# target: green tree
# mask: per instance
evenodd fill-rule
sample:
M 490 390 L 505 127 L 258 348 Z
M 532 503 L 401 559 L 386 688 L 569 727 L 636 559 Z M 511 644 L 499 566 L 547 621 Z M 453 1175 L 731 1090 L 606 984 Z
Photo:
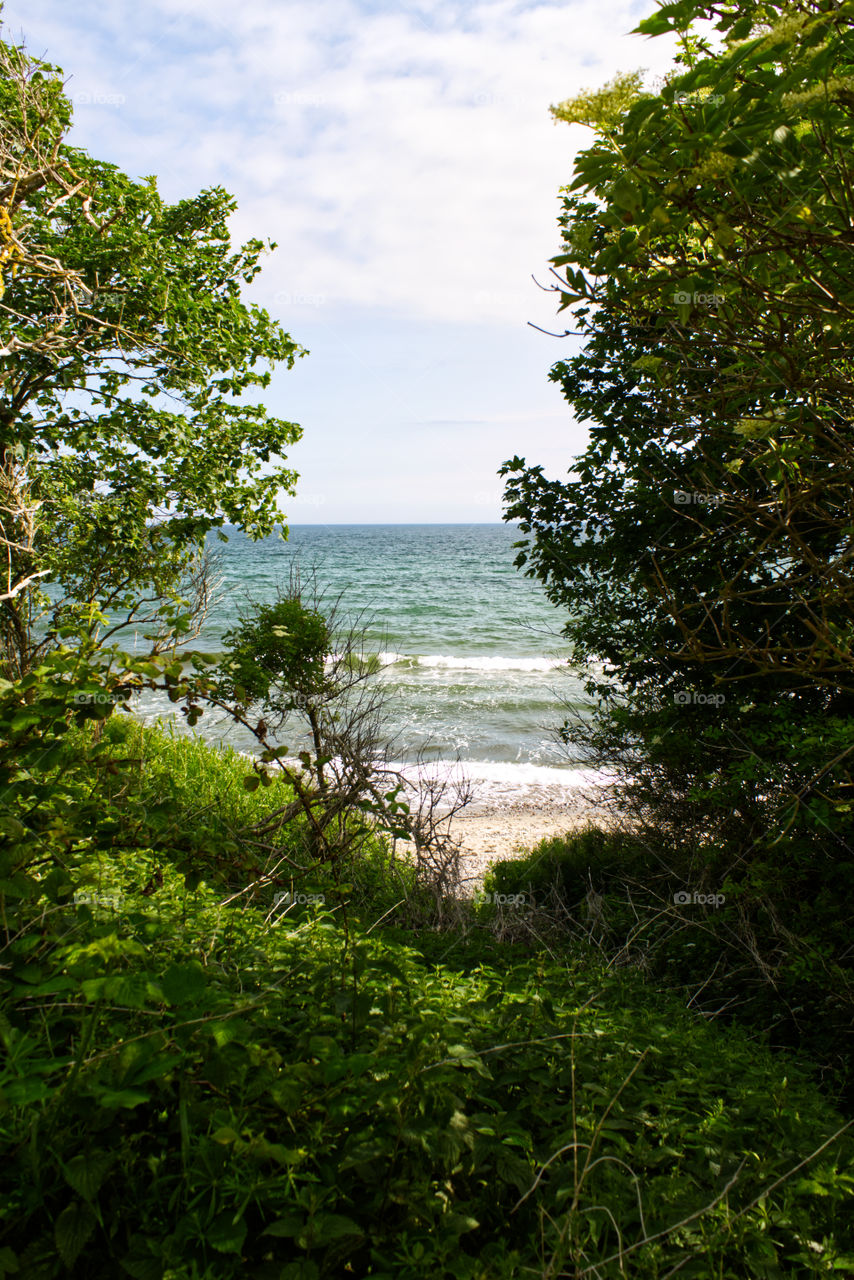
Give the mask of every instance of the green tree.
M 204 603 L 209 586 L 203 545 L 208 532 L 230 522 L 254 537 L 268 535 L 282 519 L 278 495 L 293 492 L 295 473 L 284 466 L 282 452 L 301 435 L 298 426 L 272 416 L 250 395 L 268 386 L 273 365 L 290 365 L 304 352 L 263 308 L 241 302 L 241 287 L 255 279 L 265 246 L 259 239 L 232 248 L 227 221 L 236 203 L 219 187 L 170 205 L 161 198 L 154 178 L 134 179 L 69 144 L 71 109 L 58 70 L 5 43 L 0 48 L 0 391 L 0 659 L 7 676 L 29 671 L 59 624 L 97 600 L 114 627 L 146 622 L 164 645 Z M 50 601 L 40 588 L 51 584 Z
M 854 525 L 852 175 L 854 64 L 850 3 L 722 4 L 689 1 L 665 6 L 638 27 L 643 34 L 679 33 L 679 64 L 654 93 L 629 76 L 553 110 L 560 119 L 595 126 L 595 142 L 577 157 L 573 184 L 564 191 L 563 251 L 553 260 L 561 311 L 570 309 L 584 346 L 551 370 L 580 421 L 590 424 L 590 443 L 567 481 L 551 479 L 519 457 L 507 463 L 507 518 L 522 522 L 521 562 L 571 614 L 567 630 L 579 660 L 602 659 L 604 672 L 589 678 L 600 707 L 588 732 L 600 759 L 619 770 L 618 798 L 660 842 L 712 861 L 710 840 L 728 851 L 716 872 L 741 886 L 753 924 L 776 901 L 783 931 L 807 933 L 812 924 L 794 920 L 803 902 L 821 902 L 819 935 L 835 957 L 845 952 L 838 904 L 851 885 L 854 689 L 852 540 Z M 783 967 L 792 960 L 791 946 L 773 925 L 775 954 Z
M 569 629 L 581 655 L 603 657 L 626 689 L 648 682 L 670 698 L 689 682 L 735 694 L 771 690 L 816 712 L 847 711 L 854 688 L 852 543 L 854 496 L 851 339 L 854 272 L 850 242 L 853 103 L 851 5 L 719 6 L 688 2 L 666 7 L 640 31 L 681 30 L 689 72 L 671 76 L 659 93 L 643 93 L 633 76 L 553 110 L 563 120 L 599 124 L 595 144 L 579 156 L 561 217 L 566 250 L 555 259 L 562 310 L 572 306 L 585 349 L 551 370 L 579 417 L 591 424 L 591 443 L 569 483 L 552 481 L 519 458 L 508 463 L 508 517 L 524 521 L 528 566 L 576 616 Z M 707 57 L 689 27 L 696 18 L 717 19 L 723 49 Z
M 326 790 L 323 723 L 330 715 L 330 706 L 341 693 L 341 681 L 336 677 L 342 661 L 334 656 L 334 637 L 328 620 L 320 611 L 318 598 L 311 604 L 304 603 L 298 579 L 294 579 L 288 592 L 272 604 L 257 603 L 241 620 L 239 626 L 225 635 L 223 667 L 227 673 L 224 692 L 239 702 L 260 704 L 264 714 L 260 737 L 265 737 L 268 717 L 272 727 L 281 727 L 290 714 L 296 712 L 308 722 L 314 752 L 313 767 L 321 794 Z M 344 668 L 348 675 L 353 668 Z
M 553 531 L 555 509 L 531 551 L 551 579 L 592 555 L 601 576 L 605 551 L 574 551 L 585 518 L 600 542 L 641 527 L 645 536 L 615 569 L 623 597 L 641 596 L 654 610 L 657 631 L 673 623 L 673 636 L 654 646 L 664 658 L 710 663 L 722 679 L 754 672 L 807 686 L 853 691 L 851 533 L 854 516 L 851 335 L 854 277 L 850 241 L 850 148 L 854 94 L 849 5 L 721 6 L 688 3 L 667 6 L 639 30 L 685 29 L 694 17 L 718 18 L 727 40 L 719 55 L 693 58 L 690 72 L 669 79 L 659 94 L 641 93 L 631 77 L 553 110 L 560 119 L 590 123 L 592 103 L 600 108 L 598 140 L 576 160 L 576 179 L 564 200 L 561 309 L 571 306 L 587 344 L 579 357 L 558 363 L 551 373 L 582 419 L 591 422 L 592 443 L 571 486 L 549 487 L 539 470 L 516 465 L 511 500 L 523 499 L 517 515 L 536 514 L 538 496 L 573 513 Z M 694 586 L 702 559 L 708 586 L 699 599 L 680 589 Z M 590 485 L 611 479 L 603 500 L 591 502 Z M 559 542 L 562 568 L 548 564 Z M 623 109 L 615 125 L 614 99 Z

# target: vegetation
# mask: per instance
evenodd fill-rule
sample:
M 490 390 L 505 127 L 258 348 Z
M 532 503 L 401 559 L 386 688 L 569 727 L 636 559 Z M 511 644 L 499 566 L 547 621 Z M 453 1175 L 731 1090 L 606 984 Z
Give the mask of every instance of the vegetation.
M 462 900 L 439 779 L 411 806 L 390 765 L 375 666 L 325 603 L 297 581 L 241 616 L 218 659 L 186 649 L 212 587 L 202 539 L 227 519 L 260 536 L 277 522 L 276 494 L 293 482 L 278 453 L 298 432 L 240 397 L 268 379 L 257 367 L 299 354 L 272 318 L 239 300 L 263 246 L 229 247 L 223 191 L 164 206 L 152 180 L 139 183 L 67 146 L 69 108 L 56 70 L 0 45 L 0 262 L 6 289 L 0 302 L 0 529 L 5 578 L 0 607 L 0 1277 L 162 1280 L 331 1280 L 342 1275 L 447 1280 L 809 1276 L 854 1273 L 854 1135 L 842 1086 L 853 992 L 844 894 L 850 890 L 848 514 L 846 136 L 851 108 L 837 7 L 703 7 L 685 0 L 642 26 L 683 31 L 683 72 L 653 95 L 631 76 L 555 111 L 599 129 L 577 172 L 589 199 L 566 195 L 563 304 L 574 304 L 590 343 L 554 373 L 593 425 L 592 445 L 568 486 L 511 462 L 511 514 L 525 518 L 530 566 L 556 600 L 587 612 L 568 629 L 582 653 L 608 662 L 589 744 L 622 772 L 613 797 L 630 825 L 560 839 L 490 873 L 480 902 Z M 192 726 L 217 707 L 256 736 L 255 758 L 137 723 L 125 710 L 141 687 L 165 692 Z M 121 650 L 121 628 L 146 620 L 146 652 Z M 706 15 L 726 37 L 716 54 L 690 28 Z M 297 724 L 307 748 L 295 758 L 272 731 Z M 720 502 L 681 503 L 672 485 L 695 497 L 714 483 Z M 723 301 L 711 308 L 696 299 L 720 274 Z M 791 348 L 801 382 L 778 366 Z
M 484 947 L 443 932 L 444 958 L 426 956 L 402 911 L 393 930 L 375 927 L 387 904 L 361 895 L 361 918 L 347 918 L 354 891 L 318 869 L 278 900 L 273 885 L 253 894 L 233 892 L 227 852 L 231 833 L 256 817 L 266 790 L 244 792 L 245 760 L 186 739 L 153 734 L 123 720 L 101 735 L 99 789 L 78 788 L 96 839 L 81 853 L 71 882 L 4 887 L 2 1130 L 4 1150 L 0 1255 L 5 1274 L 28 1276 L 244 1277 L 604 1275 L 661 1276 L 676 1266 L 692 1275 L 822 1274 L 854 1265 L 854 1241 L 836 1206 L 852 1192 L 854 1149 L 842 1122 L 796 1062 L 776 1059 L 741 1034 L 719 1032 L 648 989 L 636 973 L 608 971 L 582 954 L 524 956 L 496 947 L 499 964 L 470 963 Z M 201 881 L 188 888 L 184 832 L 195 827 Z M 362 864 L 376 863 L 388 891 L 389 857 L 378 842 Z M 79 756 L 93 732 L 88 728 L 67 750 Z M 401 866 L 402 898 L 415 891 Z M 150 806 L 150 832 L 135 826 Z
M 570 308 L 582 347 L 551 373 L 592 438 L 568 482 L 552 480 L 520 458 L 506 463 L 508 515 L 526 534 L 518 560 L 572 616 L 567 629 L 579 660 L 601 659 L 604 673 L 589 680 L 599 708 L 592 724 L 565 728 L 619 779 L 608 798 L 648 853 L 645 911 L 673 913 L 673 892 L 724 894 L 728 906 L 712 924 L 686 908 L 680 926 L 696 949 L 695 1004 L 709 1012 L 739 1011 L 784 1043 L 806 1044 L 818 1035 L 843 1073 L 851 1073 L 854 975 L 845 911 L 854 885 L 854 759 L 851 532 L 854 522 L 851 325 L 854 290 L 850 236 L 854 110 L 850 6 L 814 1 L 736 5 L 687 1 L 666 5 L 638 30 L 680 34 L 679 64 L 656 93 L 632 75 L 553 109 L 557 118 L 594 127 L 596 140 L 576 160 L 575 179 L 563 195 L 563 251 L 552 261 L 561 311 Z
M 55 642 L 58 628 L 74 619 L 94 635 L 111 636 L 126 627 L 149 629 L 163 651 L 204 611 L 212 584 L 204 534 L 229 522 L 254 537 L 269 534 L 280 519 L 279 494 L 292 493 L 296 475 L 284 467 L 280 452 L 300 437 L 300 429 L 243 398 L 269 384 L 267 365 L 291 364 L 302 351 L 264 309 L 240 301 L 240 287 L 255 278 L 265 246 L 257 239 L 233 251 L 227 223 L 235 202 L 219 187 L 169 206 L 159 196 L 155 179 L 134 180 L 67 143 L 71 111 L 59 71 L 13 46 L 0 44 L 0 484 L 0 660 L 6 676 L 23 677 Z M 49 579 L 51 596 L 37 589 Z

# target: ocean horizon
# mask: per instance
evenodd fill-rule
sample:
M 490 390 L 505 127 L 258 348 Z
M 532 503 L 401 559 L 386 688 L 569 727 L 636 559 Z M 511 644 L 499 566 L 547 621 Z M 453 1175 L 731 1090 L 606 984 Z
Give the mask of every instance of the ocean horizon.
M 481 800 L 506 805 L 538 797 L 559 800 L 562 793 L 577 788 L 586 778 L 584 756 L 559 741 L 556 732 L 569 710 L 582 714 L 588 703 L 581 673 L 569 666 L 569 646 L 560 632 L 565 615 L 550 604 L 541 588 L 513 565 L 518 529 L 502 522 L 290 524 L 286 542 L 277 535 L 254 543 L 234 528 L 225 529 L 227 542 L 208 536 L 222 581 L 201 633 L 190 647 L 214 653 L 249 601 L 270 602 L 296 571 L 304 584 L 313 582 L 327 604 L 335 599 L 342 624 L 364 627 L 366 652 L 376 656 L 386 699 L 388 735 L 397 762 L 407 771 L 420 758 L 448 771 L 458 764 L 472 781 Z M 195 729 L 203 737 L 252 753 L 258 748 L 253 737 L 221 715 L 206 712 Z M 136 711 L 148 723 L 171 716 L 183 728 L 177 709 L 161 696 L 143 694 Z M 289 725 L 283 741 L 290 746 Z

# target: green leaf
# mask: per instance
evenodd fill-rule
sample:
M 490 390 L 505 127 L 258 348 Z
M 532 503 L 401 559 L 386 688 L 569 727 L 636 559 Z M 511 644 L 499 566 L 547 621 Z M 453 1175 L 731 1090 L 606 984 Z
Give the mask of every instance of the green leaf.
M 108 1152 L 95 1152 L 73 1158 L 63 1170 L 65 1178 L 71 1188 L 88 1201 L 93 1201 L 107 1173 L 115 1161 L 115 1156 Z
M 673 28 L 673 22 L 668 11 L 675 6 L 663 6 L 659 12 L 641 21 L 633 32 L 650 36 L 665 34 Z
M 88 1084 L 86 1091 L 89 1095 L 96 1099 L 99 1105 L 107 1109 L 132 1109 L 150 1101 L 150 1094 L 135 1089 L 119 1089 L 103 1086 L 93 1081 Z
M 165 998 L 171 1004 L 196 1003 L 205 991 L 207 983 L 203 969 L 194 965 L 173 965 L 164 974 L 161 983 Z
M 342 1215 L 323 1213 L 317 1213 L 311 1220 L 307 1230 L 313 1245 L 323 1245 L 345 1237 L 362 1237 L 364 1233 L 361 1227 L 350 1218 Z
M 211 1135 L 212 1140 L 223 1145 L 229 1145 L 237 1141 L 240 1136 L 236 1130 L 229 1126 L 223 1126 L 218 1129 Z
M 472 1216 L 451 1212 L 442 1216 L 441 1221 L 442 1229 L 447 1230 L 453 1235 L 458 1236 L 466 1232 L 477 1229 L 480 1225 L 480 1221 Z
M 238 1018 L 229 1018 L 219 1021 L 215 1021 L 208 1024 L 207 1031 L 219 1047 L 241 1040 L 246 1031 L 244 1024 Z
M 82 1201 L 74 1201 L 63 1210 L 56 1221 L 54 1229 L 54 1237 L 56 1245 L 63 1262 L 69 1267 L 73 1267 L 83 1248 L 97 1226 L 97 1219 L 89 1206 Z
M 119 1261 L 123 1270 L 135 1280 L 162 1280 L 164 1272 L 163 1264 L 148 1253 L 143 1253 L 138 1249 Z
M 241 1253 L 247 1234 L 247 1225 L 241 1217 L 235 1224 L 232 1214 L 223 1213 L 207 1228 L 206 1237 L 209 1244 L 220 1253 Z
M 0 1276 L 15 1274 L 19 1272 L 20 1268 L 17 1256 L 12 1249 L 7 1246 L 0 1248 Z
M 262 1231 L 261 1235 L 279 1238 L 295 1237 L 302 1231 L 305 1225 L 305 1218 L 295 1213 L 291 1213 L 277 1219 Z

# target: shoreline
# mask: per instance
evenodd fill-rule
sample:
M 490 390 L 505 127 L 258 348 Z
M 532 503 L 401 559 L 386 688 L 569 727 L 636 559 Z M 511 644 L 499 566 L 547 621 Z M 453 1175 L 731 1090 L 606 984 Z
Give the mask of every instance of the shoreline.
M 479 806 L 476 812 L 459 814 L 453 819 L 450 829 L 452 836 L 460 842 L 460 889 L 467 896 L 482 887 L 484 874 L 493 863 L 527 856 L 533 847 L 546 838 L 562 836 L 585 827 L 594 819 L 595 808 L 578 797 L 569 802 L 518 803 L 508 806 Z
M 460 869 L 459 894 L 469 898 L 482 889 L 485 874 L 494 863 L 527 857 L 535 846 L 545 839 L 564 836 L 603 820 L 603 813 L 588 796 L 577 794 L 568 799 L 532 801 L 528 798 L 508 804 L 478 802 L 450 819 L 449 834 L 460 846 Z M 398 841 L 398 845 L 409 857 L 415 851 L 410 841 Z

